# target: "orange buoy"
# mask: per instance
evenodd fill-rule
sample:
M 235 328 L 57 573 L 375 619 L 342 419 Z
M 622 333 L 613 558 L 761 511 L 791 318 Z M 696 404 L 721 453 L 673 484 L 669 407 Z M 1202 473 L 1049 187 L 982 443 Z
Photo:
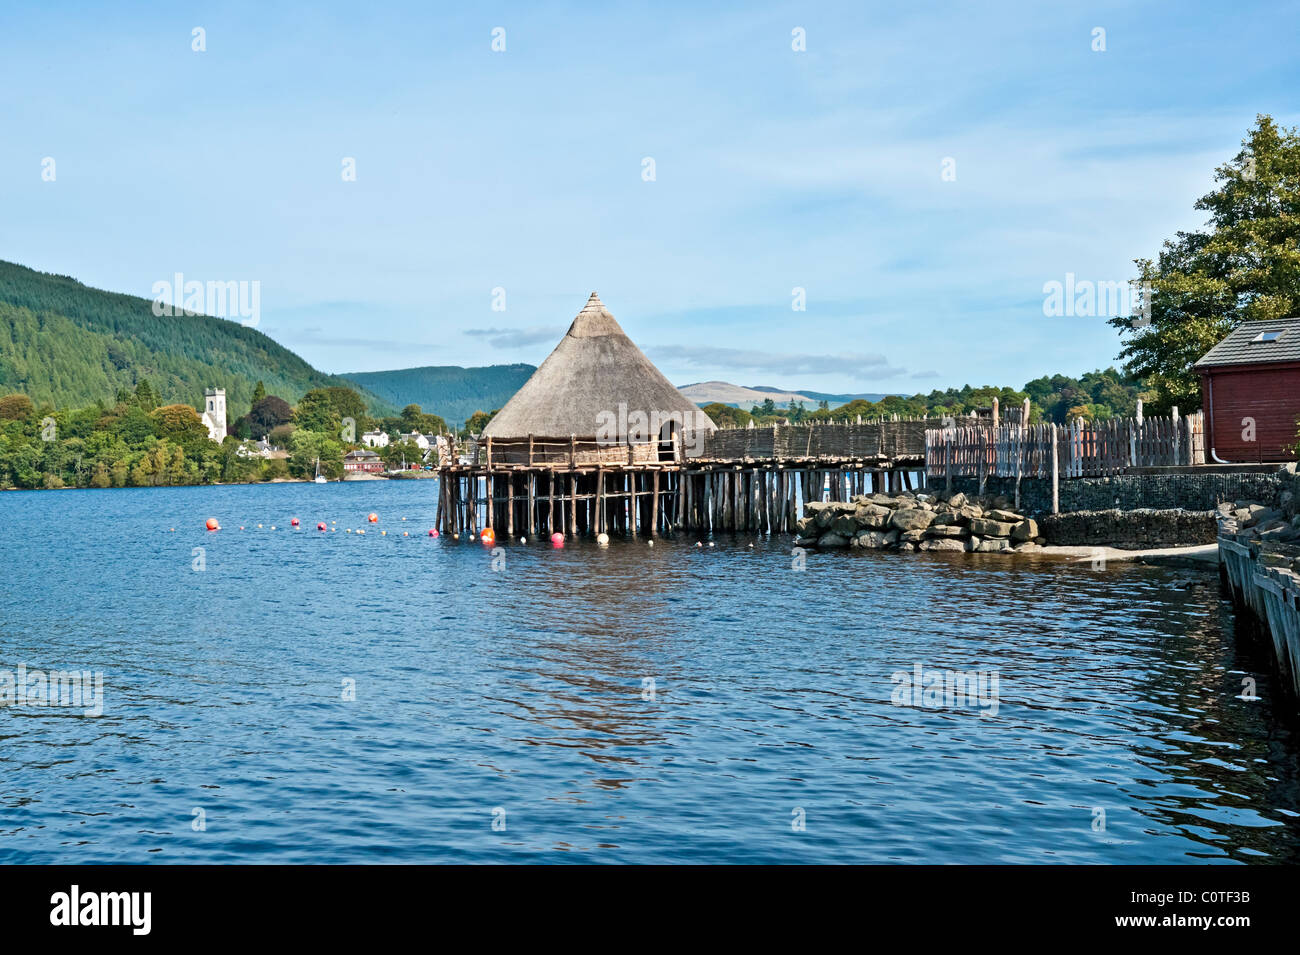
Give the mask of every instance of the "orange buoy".
M 483 542 L 488 544 L 495 543 L 495 534 L 492 528 L 489 527 L 484 529 L 481 533 L 480 537 Z
M 291 526 L 295 527 L 299 526 L 300 522 L 298 518 L 291 518 Z
M 205 525 L 208 531 L 216 531 L 220 529 L 220 525 L 216 518 L 208 518 Z
M 368 521 L 371 523 L 377 523 L 378 517 L 376 513 L 372 512 L 368 515 Z

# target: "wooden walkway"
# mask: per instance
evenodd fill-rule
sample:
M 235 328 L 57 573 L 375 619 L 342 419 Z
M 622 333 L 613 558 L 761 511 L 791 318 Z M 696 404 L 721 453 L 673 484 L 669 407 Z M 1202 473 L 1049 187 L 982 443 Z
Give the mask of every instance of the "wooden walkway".
M 439 469 L 440 487 L 437 526 L 441 533 L 477 535 L 490 526 L 495 536 L 592 535 L 603 533 L 651 536 L 677 529 L 700 531 L 791 532 L 804 502 L 812 500 L 848 500 L 852 495 L 920 486 L 925 456 L 925 431 L 937 422 L 892 420 L 878 422 L 717 430 L 673 435 L 670 441 L 615 444 L 588 439 L 535 436 L 504 442 L 488 438 L 459 452 L 453 447 Z

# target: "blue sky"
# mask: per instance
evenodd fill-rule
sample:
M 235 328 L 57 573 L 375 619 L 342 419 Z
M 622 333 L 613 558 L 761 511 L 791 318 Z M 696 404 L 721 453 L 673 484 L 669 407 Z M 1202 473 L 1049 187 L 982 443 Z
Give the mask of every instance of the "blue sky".
M 1112 363 L 1120 342 L 1101 317 L 1045 318 L 1043 283 L 1054 280 L 1127 281 L 1135 256 L 1155 256 L 1163 239 L 1204 221 L 1192 207 L 1261 111 L 1297 124 L 1299 3 L 709 4 L 489 4 L 223 3 L 4 3 L 0 16 L 0 258 L 141 296 L 178 271 L 188 279 L 261 282 L 261 329 L 327 372 L 542 360 L 593 290 L 676 384 L 710 379 L 827 391 L 912 392 L 966 383 L 1018 385 L 1043 373 L 1078 373 Z M 356 182 L 342 180 L 343 157 L 356 158 Z M 41 180 L 43 158 L 56 159 L 56 181 Z M 793 288 L 806 289 L 806 311 L 791 310 Z M 493 28 L 505 28 L 505 52 L 491 50 Z M 204 28 L 207 51 L 192 51 L 193 28 Z M 1094 27 L 1105 29 L 1106 52 L 1092 51 Z M 806 31 L 806 52 L 791 50 L 795 27 Z M 955 159 L 956 180 L 942 179 L 943 159 Z M 505 311 L 493 310 L 493 288 L 505 289 Z M 642 179 L 644 158 L 654 158 L 655 181 Z

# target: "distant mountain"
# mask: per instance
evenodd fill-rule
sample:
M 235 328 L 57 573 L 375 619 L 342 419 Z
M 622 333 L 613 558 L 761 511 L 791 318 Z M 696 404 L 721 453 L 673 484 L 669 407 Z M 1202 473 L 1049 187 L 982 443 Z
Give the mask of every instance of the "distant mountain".
M 827 401 L 832 408 L 860 399 L 872 402 L 876 402 L 893 394 L 903 394 L 901 393 L 863 393 L 843 394 L 825 393 L 813 391 L 801 392 L 815 401 Z
M 70 277 L 40 272 L 0 260 L 0 394 L 22 392 L 38 403 L 48 401 L 60 408 L 89 406 L 99 399 L 111 403 L 118 388 L 132 389 L 146 377 L 163 403 L 181 402 L 201 407 L 205 387 L 224 387 L 231 418 L 246 411 L 257 381 L 262 380 L 267 392 L 293 403 L 311 388 L 350 385 L 343 378 L 322 373 L 263 333 L 233 321 L 205 315 L 154 316 L 150 299 L 90 288 Z M 395 410 L 373 394 L 365 394 L 371 412 L 382 416 Z
M 833 407 L 860 398 L 871 401 L 879 401 L 886 394 L 850 394 L 840 395 L 811 391 L 792 391 L 764 386 L 741 386 L 721 381 L 710 381 L 683 386 L 679 388 L 688 398 L 700 405 L 717 402 L 747 409 L 770 398 L 780 407 L 787 406 L 792 400 L 814 409 L 819 401 L 826 400 Z
M 344 376 L 400 409 L 409 404 L 419 404 L 424 411 L 441 415 L 449 425 L 460 425 L 475 412 L 499 410 L 536 370 L 535 366 L 523 363 L 482 367 L 430 366 L 388 371 L 355 373 Z
M 768 389 L 751 388 L 720 381 L 707 381 L 678 387 L 679 390 L 691 400 L 700 405 L 706 405 L 714 402 L 748 408 L 751 404 L 760 404 L 769 397 L 779 405 L 786 405 L 792 400 L 798 401 L 808 404 L 811 400 L 806 394 Z

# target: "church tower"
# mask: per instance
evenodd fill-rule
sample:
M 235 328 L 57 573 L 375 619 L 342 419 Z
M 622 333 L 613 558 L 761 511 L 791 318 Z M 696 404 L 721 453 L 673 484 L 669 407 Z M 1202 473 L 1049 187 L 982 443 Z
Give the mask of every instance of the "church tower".
M 209 432 L 210 439 L 218 443 L 222 442 L 226 436 L 226 398 L 224 389 L 216 388 L 205 389 L 205 408 L 201 417 Z

